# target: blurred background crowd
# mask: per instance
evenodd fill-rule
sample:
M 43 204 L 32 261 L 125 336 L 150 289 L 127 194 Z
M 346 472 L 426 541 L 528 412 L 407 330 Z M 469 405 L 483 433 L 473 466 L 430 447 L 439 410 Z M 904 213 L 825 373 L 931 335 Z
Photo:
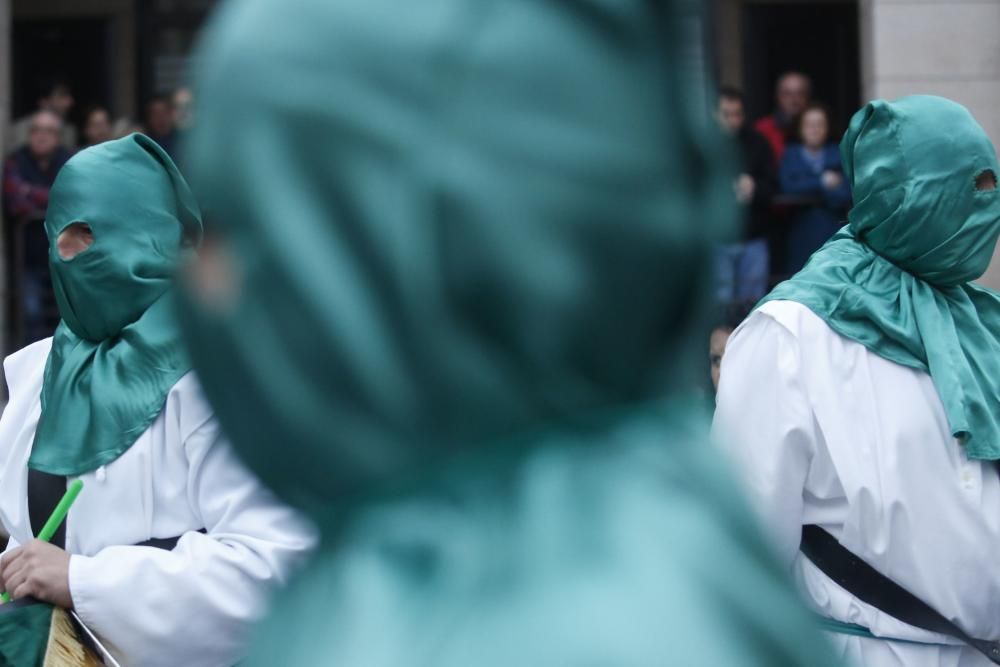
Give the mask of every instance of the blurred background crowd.
M 722 338 L 773 285 L 800 269 L 810 254 L 842 226 L 851 202 L 837 146 L 848 119 L 865 99 L 921 92 L 944 94 L 968 105 L 997 141 L 1000 130 L 1000 84 L 1000 72 L 992 26 L 1000 25 L 1000 3 L 915 0 L 713 0 L 699 3 L 690 23 L 690 72 L 719 85 L 706 101 L 705 111 L 733 141 L 733 196 L 742 213 L 742 235 L 716 251 L 718 322 L 708 360 L 713 364 Z M 159 142 L 182 165 L 181 138 L 196 120 L 195 99 L 186 84 L 192 46 L 217 0 L 0 0 L 0 49 L 9 52 L 8 67 L 0 69 L 0 142 L 5 158 L 3 164 L 3 346 L 5 353 L 50 334 L 58 318 L 48 279 L 46 242 L 42 228 L 48 191 L 61 165 L 78 149 L 140 130 Z M 960 35 L 966 58 L 923 57 L 937 45 L 951 44 Z M 1000 283 L 995 272 L 985 282 Z
M 750 305 L 762 298 L 772 285 L 802 268 L 809 256 L 841 227 L 850 204 L 850 187 L 844 177 L 837 143 L 842 130 L 834 127 L 831 112 L 825 104 L 812 98 L 812 81 L 802 72 L 791 71 L 781 75 L 776 84 L 775 107 L 771 113 L 754 120 L 748 117 L 745 94 L 735 87 L 723 87 L 719 90 L 716 113 L 721 130 L 733 140 L 737 175 L 733 183 L 733 193 L 742 215 L 742 238 L 719 248 L 717 255 L 718 300 L 725 305 Z

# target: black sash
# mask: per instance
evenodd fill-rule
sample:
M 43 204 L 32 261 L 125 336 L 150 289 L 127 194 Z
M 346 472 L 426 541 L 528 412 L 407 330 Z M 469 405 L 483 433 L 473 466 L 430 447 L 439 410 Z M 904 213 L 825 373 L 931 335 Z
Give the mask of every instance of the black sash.
M 859 599 L 889 615 L 912 626 L 953 637 L 978 650 L 995 664 L 1000 664 L 1000 642 L 972 638 L 957 626 L 921 600 L 873 568 L 842 545 L 830 534 L 816 525 L 803 526 L 801 552 L 828 577 Z
M 37 536 L 67 490 L 67 481 L 66 477 L 38 471 L 28 467 L 28 507 L 30 526 L 33 535 Z M 51 539 L 50 543 L 65 550 L 65 543 L 66 529 L 64 520 Z
M 67 488 L 67 477 L 37 471 L 29 468 L 28 473 L 28 504 L 30 527 L 33 535 L 37 536 L 46 522 L 65 493 Z M 145 546 L 168 550 L 172 550 L 179 541 L 180 536 L 163 538 L 152 538 L 133 546 Z M 65 520 L 53 536 L 50 543 L 65 550 L 66 528 Z M 205 533 L 204 528 L 197 532 Z

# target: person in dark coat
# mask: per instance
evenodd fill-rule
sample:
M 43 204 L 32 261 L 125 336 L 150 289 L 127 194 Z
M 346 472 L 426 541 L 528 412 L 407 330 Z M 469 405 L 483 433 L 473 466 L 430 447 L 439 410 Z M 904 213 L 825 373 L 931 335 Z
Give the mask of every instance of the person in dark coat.
M 843 224 L 851 199 L 850 188 L 843 174 L 840 152 L 836 144 L 830 141 L 830 117 L 828 111 L 820 105 L 812 105 L 799 117 L 796 127 L 797 141 L 789 145 L 782 160 L 778 176 L 782 193 L 803 198 L 801 208 L 794 216 L 788 234 L 786 274 L 794 274 L 804 266 L 809 257 L 825 243 Z
M 767 240 L 770 203 L 775 190 L 775 176 L 771 151 L 766 139 L 746 124 L 745 101 L 742 92 L 734 88 L 722 88 L 719 94 L 717 117 L 723 131 L 737 143 L 741 161 L 739 174 L 734 184 L 734 191 L 743 216 L 743 238 L 738 242 L 721 246 L 717 252 L 718 274 L 718 297 L 722 302 L 739 301 L 756 301 L 765 295 L 771 270 L 769 245 Z
M 776 84 L 775 95 L 776 106 L 773 113 L 757 120 L 753 128 L 766 138 L 773 154 L 774 164 L 779 164 L 787 147 L 789 133 L 794 130 L 795 121 L 803 112 L 810 103 L 812 84 L 808 76 L 800 72 L 790 71 L 781 75 Z
M 25 328 L 18 343 L 25 344 L 51 335 L 56 321 L 45 314 L 45 294 L 50 288 L 48 273 L 48 242 L 41 222 L 45 216 L 51 187 L 60 169 L 70 157 L 70 152 L 61 142 L 63 122 L 59 114 L 49 110 L 40 110 L 32 116 L 27 131 L 27 142 L 8 156 L 3 165 L 3 204 L 8 223 L 6 227 L 8 248 L 19 249 L 20 257 L 11 257 L 12 272 L 7 279 L 18 289 Z M 23 242 L 15 242 L 15 233 L 23 235 Z

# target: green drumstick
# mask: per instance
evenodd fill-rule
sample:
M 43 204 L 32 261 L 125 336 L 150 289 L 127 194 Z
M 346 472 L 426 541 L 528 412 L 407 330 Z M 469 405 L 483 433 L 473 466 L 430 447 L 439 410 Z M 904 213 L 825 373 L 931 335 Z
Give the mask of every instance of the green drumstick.
M 80 478 L 71 483 L 66 492 L 38 534 L 36 538 L 47 543 L 53 536 L 65 519 L 70 509 L 83 487 L 83 482 Z M 8 592 L 4 592 L 0 598 L 0 602 L 10 602 L 10 596 Z

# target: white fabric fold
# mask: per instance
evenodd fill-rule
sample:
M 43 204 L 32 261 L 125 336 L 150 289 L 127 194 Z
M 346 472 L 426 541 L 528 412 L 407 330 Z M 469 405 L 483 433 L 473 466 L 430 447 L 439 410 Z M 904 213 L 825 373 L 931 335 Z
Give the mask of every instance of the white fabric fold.
M 103 468 L 83 476 L 85 487 L 67 518 L 67 549 L 71 554 L 69 578 L 75 609 L 82 619 L 126 665 L 230 666 L 239 660 L 253 623 L 263 614 L 268 598 L 306 556 L 315 539 L 312 528 L 265 490 L 237 458 L 222 435 L 194 375 L 190 372 L 171 389 L 161 414 L 124 455 Z M 0 421 L 0 522 L 12 537 L 8 550 L 31 539 L 27 513 L 27 461 L 40 411 L 39 398 L 41 379 L 49 347 L 48 338 L 15 354 L 5 364 L 11 400 Z M 173 551 L 125 545 L 181 535 Z
M 826 577 L 798 552 L 802 525 L 818 524 L 838 538 L 846 547 L 956 623 L 973 637 L 1000 640 L 1000 476 L 994 463 L 967 459 L 961 445 L 951 436 L 942 406 L 929 375 L 887 361 L 859 344 L 839 336 L 805 306 L 789 301 L 774 301 L 754 312 L 732 335 L 725 352 L 713 431 L 718 442 L 726 447 L 783 562 L 787 564 L 808 603 L 824 616 L 869 627 L 875 635 L 942 644 L 957 644 L 957 640 L 909 626 L 865 604 Z M 923 646 L 837 635 L 832 639 L 854 663 L 876 667 L 892 665 L 956 667 L 991 664 L 983 655 L 963 646 Z

